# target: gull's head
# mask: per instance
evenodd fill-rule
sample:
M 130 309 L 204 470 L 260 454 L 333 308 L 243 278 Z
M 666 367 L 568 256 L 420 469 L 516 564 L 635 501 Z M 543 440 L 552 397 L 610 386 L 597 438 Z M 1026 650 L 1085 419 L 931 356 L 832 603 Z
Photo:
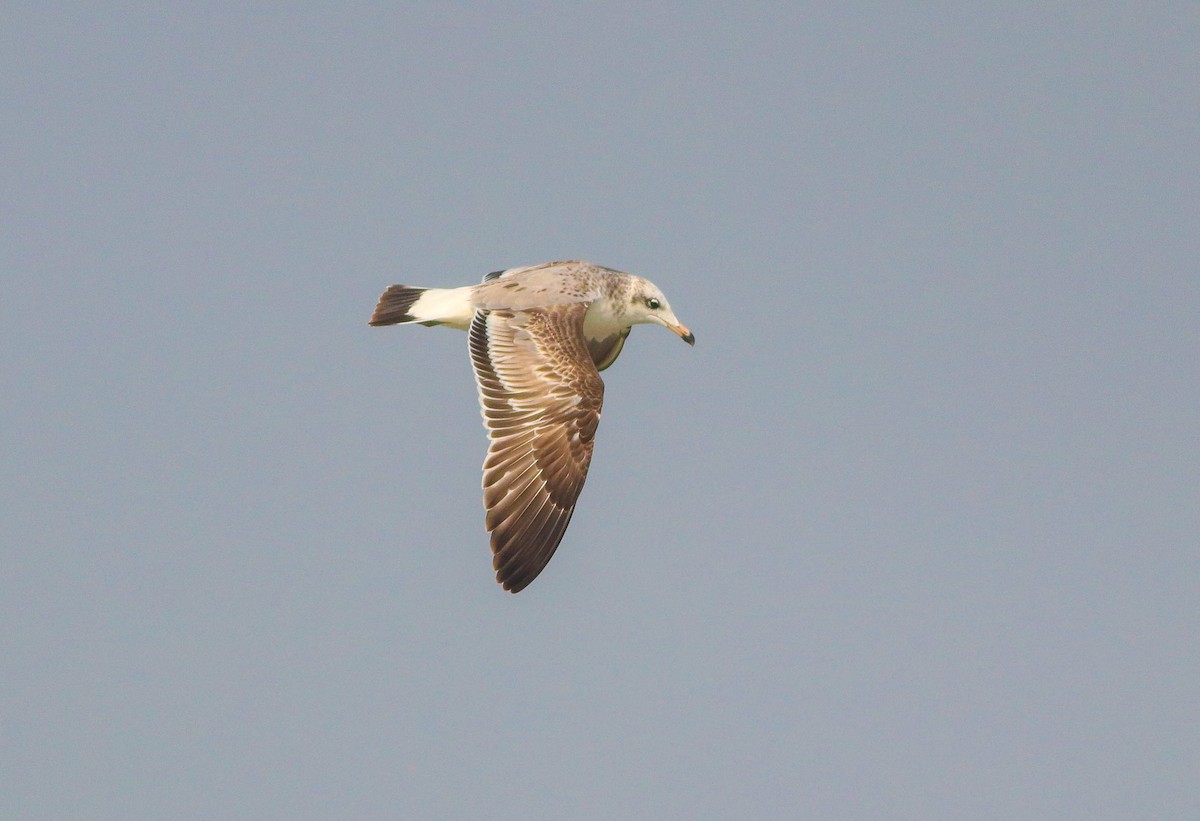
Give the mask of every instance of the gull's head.
M 659 288 L 647 280 L 637 278 L 631 291 L 630 302 L 626 310 L 626 318 L 631 324 L 652 323 L 663 325 L 676 334 L 690 345 L 694 345 L 694 336 L 688 328 L 681 324 L 674 314 L 665 296 Z

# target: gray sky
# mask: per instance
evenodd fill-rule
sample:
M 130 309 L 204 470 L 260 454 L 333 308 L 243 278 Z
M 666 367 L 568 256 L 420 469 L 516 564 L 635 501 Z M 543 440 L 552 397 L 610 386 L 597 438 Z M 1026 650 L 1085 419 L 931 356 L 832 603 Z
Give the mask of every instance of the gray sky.
M 534 818 L 1111 819 L 1200 817 L 1200 552 L 1200 323 L 1200 12 L 1194 3 L 802 4 L 404 4 L 405 8 L 223 4 L 8 4 L 0 14 L 2 293 L 0 304 L 0 816 L 7 818 Z M 494 269 L 564 258 L 584 259 L 651 277 L 698 339 L 693 350 L 660 328 L 638 327 L 612 370 L 590 478 L 565 541 L 541 578 L 515 598 L 492 581 L 478 474 L 485 447 L 463 333 L 365 325 L 387 284 L 461 285 Z

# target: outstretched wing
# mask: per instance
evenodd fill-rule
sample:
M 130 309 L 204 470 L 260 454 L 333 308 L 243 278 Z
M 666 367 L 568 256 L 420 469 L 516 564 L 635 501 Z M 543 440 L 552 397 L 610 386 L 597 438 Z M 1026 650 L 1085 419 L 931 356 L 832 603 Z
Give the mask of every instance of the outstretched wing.
M 577 303 L 527 311 L 494 310 L 477 312 L 470 328 L 469 345 L 490 445 L 483 467 L 484 503 L 498 581 L 510 592 L 519 592 L 541 572 L 560 543 L 587 475 L 603 398 L 603 384 L 584 340 L 581 323 L 589 305 Z

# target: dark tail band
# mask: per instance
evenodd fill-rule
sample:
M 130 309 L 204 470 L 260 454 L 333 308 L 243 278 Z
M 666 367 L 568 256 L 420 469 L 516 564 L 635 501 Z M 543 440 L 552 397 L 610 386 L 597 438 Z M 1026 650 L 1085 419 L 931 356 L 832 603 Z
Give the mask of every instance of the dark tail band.
M 426 289 L 400 285 L 392 285 L 382 294 L 369 322 L 370 326 L 382 326 L 414 321 L 414 318 L 408 312 L 409 308 L 415 303 Z

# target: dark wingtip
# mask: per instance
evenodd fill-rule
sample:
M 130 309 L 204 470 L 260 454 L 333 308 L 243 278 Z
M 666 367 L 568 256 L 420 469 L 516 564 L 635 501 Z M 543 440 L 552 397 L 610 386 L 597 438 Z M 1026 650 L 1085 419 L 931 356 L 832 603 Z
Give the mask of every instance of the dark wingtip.
M 497 580 L 501 584 L 503 589 L 507 592 L 514 595 L 525 589 L 528 585 L 528 581 L 515 582 L 498 579 Z

